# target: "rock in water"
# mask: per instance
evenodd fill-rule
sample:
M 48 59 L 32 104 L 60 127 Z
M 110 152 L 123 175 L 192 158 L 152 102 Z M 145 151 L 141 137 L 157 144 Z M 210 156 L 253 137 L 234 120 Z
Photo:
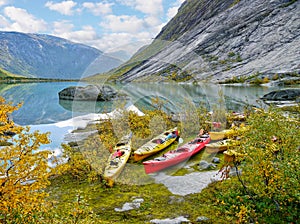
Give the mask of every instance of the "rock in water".
M 266 94 L 262 97 L 260 98 L 263 100 L 282 101 L 296 101 L 298 98 L 298 102 L 300 98 L 300 89 L 284 89 L 282 90 L 273 91 L 271 92 Z
M 114 90 L 111 86 L 106 85 L 102 86 L 94 85 L 88 85 L 84 87 L 78 86 L 71 86 L 64 89 L 59 92 L 59 99 L 62 100 L 68 100 L 89 101 L 109 101 L 116 100 L 122 98 L 124 99 L 126 95 L 124 94 L 118 94 L 118 92 Z

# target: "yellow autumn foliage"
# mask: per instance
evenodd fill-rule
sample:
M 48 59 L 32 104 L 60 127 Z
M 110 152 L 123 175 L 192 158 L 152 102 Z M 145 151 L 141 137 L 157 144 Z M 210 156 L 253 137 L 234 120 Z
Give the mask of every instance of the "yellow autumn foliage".
M 40 146 L 44 144 L 48 144 L 50 141 L 48 137 L 49 133 L 31 132 L 29 127 L 23 127 L 15 125 L 13 121 L 9 117 L 12 112 L 18 109 L 21 105 L 14 106 L 10 103 L 6 103 L 5 99 L 0 96 L 0 139 L 1 143 L 8 143 L 0 148 L 0 223 L 24 223 L 33 222 L 35 215 L 46 210 L 44 198 L 48 195 L 43 191 L 49 184 L 48 177 L 53 174 L 52 169 L 47 162 L 51 152 L 44 150 L 40 150 Z
M 287 220 L 291 223 L 298 219 L 299 195 L 299 149 L 300 143 L 299 114 L 289 114 L 289 116 L 279 108 L 271 107 L 266 110 L 255 110 L 247 119 L 247 126 L 244 128 L 235 128 L 235 135 L 239 137 L 240 143 L 236 148 L 224 152 L 224 167 L 233 166 L 241 172 L 238 176 L 238 180 L 242 188 L 238 189 L 235 184 L 231 190 L 231 187 L 222 198 L 231 198 L 231 194 L 235 194 L 242 189 L 239 196 L 244 198 L 249 197 L 250 199 L 244 200 L 237 213 L 235 208 L 228 210 L 228 214 L 234 214 L 238 218 L 237 223 L 247 223 L 251 220 L 260 220 L 260 223 L 273 223 L 276 218 L 285 216 L 283 223 Z M 232 200 L 231 203 L 240 203 L 236 200 Z M 264 221 L 266 217 L 270 217 L 268 221 Z

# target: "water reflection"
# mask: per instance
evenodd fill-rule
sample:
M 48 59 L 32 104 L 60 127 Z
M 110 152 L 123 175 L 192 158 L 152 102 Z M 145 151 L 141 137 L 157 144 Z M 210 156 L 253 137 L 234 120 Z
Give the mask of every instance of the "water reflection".
M 59 103 L 59 105 L 65 109 L 65 110 L 77 113 L 89 113 L 93 112 L 98 113 L 104 113 L 111 112 L 113 107 L 113 102 L 106 102 L 84 101 L 80 101 L 62 100 L 60 98 Z
M 129 83 L 127 84 L 114 86 L 117 90 L 121 90 L 129 95 L 131 103 L 141 109 L 151 109 L 152 105 L 152 99 L 156 97 L 162 99 L 165 104 L 165 110 L 176 113 L 187 109 L 187 107 L 196 107 L 200 105 L 204 105 L 211 111 L 215 106 L 222 107 L 227 110 L 231 110 L 240 111 L 247 104 L 259 106 L 258 98 L 269 92 L 284 87 L 273 87 L 269 88 L 265 87 L 245 86 L 225 86 L 202 83 L 196 85 L 172 83 Z M 48 124 L 69 119 L 75 116 L 83 115 L 89 113 L 101 113 L 110 112 L 120 105 L 120 102 L 95 102 L 71 101 L 59 100 L 58 92 L 67 87 L 72 86 L 83 86 L 88 84 L 83 83 L 69 82 L 58 82 L 56 83 L 51 82 L 47 83 L 40 83 L 13 85 L 0 84 L 0 95 L 4 97 L 7 101 L 11 101 L 15 104 L 22 102 L 24 103 L 22 107 L 13 113 L 14 121 L 18 124 L 22 125 L 43 124 Z

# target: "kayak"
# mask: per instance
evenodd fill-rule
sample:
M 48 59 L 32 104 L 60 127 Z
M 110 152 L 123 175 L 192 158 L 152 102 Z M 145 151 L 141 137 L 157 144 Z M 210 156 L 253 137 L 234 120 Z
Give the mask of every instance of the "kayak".
M 136 150 L 135 150 L 133 154 L 134 154 L 133 158 L 135 161 L 139 161 L 144 159 L 164 149 L 170 145 L 178 138 L 179 134 L 179 133 L 176 126 L 175 128 L 168 130 L 164 132 L 152 139 Z
M 144 169 L 147 174 L 157 172 L 159 171 L 187 160 L 192 156 L 196 154 L 206 147 L 204 146 L 210 142 L 210 136 L 208 135 L 204 135 L 196 138 L 180 147 L 179 146 L 176 150 L 172 150 L 166 153 L 161 157 L 158 157 L 152 160 L 147 161 L 143 161 Z
M 222 152 L 228 149 L 229 147 L 238 145 L 239 141 L 237 140 L 226 139 L 224 140 L 219 141 L 212 143 L 210 143 L 206 145 L 206 152 L 211 154 L 214 153 Z
M 211 140 L 221 140 L 227 137 L 234 132 L 232 131 L 234 130 L 228 129 L 224 129 L 226 130 L 218 131 L 213 131 L 209 132 L 209 133 Z
M 104 172 L 103 176 L 106 181 L 106 184 L 111 187 L 113 186 L 115 180 L 120 174 L 124 168 L 130 156 L 131 152 L 131 140 L 132 134 L 128 134 L 130 135 L 125 136 L 117 143 L 113 149 L 113 151 L 109 157 L 107 161 L 107 164 L 104 170 Z

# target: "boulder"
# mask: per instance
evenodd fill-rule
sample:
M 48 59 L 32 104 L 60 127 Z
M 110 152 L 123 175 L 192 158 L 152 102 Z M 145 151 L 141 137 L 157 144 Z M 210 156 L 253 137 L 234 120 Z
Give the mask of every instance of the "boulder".
M 170 198 L 168 202 L 168 204 L 176 204 L 185 202 L 185 199 L 182 197 L 170 196 Z
M 263 100 L 270 101 L 268 100 L 275 101 L 299 101 L 300 97 L 300 89 L 282 89 L 284 90 L 279 90 L 273 91 L 264 95 L 264 96 L 260 98 Z
M 209 218 L 208 218 L 204 216 L 199 216 L 196 221 L 199 222 L 205 222 L 209 221 Z
M 88 85 L 83 87 L 81 86 L 71 86 L 66 88 L 62 90 L 58 93 L 60 101 L 61 100 L 69 100 L 88 101 L 109 101 L 126 98 L 126 94 L 120 94 L 110 86 L 106 85 L 102 86 L 94 85 Z
M 200 170 L 209 169 L 211 169 L 212 167 L 212 169 L 216 167 L 216 165 L 212 163 L 210 163 L 204 160 L 201 160 L 198 165 Z
M 216 157 L 213 157 L 212 160 L 213 163 L 220 163 L 220 158 Z
M 122 212 L 131 210 L 140 208 L 142 202 L 143 204 L 144 200 L 143 198 L 137 198 L 132 201 L 133 202 L 128 202 L 123 205 L 122 208 L 115 208 L 115 211 L 118 212 Z
M 150 221 L 150 223 L 161 224 L 177 224 L 186 223 L 190 223 L 190 222 L 187 218 L 183 216 L 179 216 L 179 217 L 174 218 L 170 219 L 172 218 L 162 219 L 155 219 Z

